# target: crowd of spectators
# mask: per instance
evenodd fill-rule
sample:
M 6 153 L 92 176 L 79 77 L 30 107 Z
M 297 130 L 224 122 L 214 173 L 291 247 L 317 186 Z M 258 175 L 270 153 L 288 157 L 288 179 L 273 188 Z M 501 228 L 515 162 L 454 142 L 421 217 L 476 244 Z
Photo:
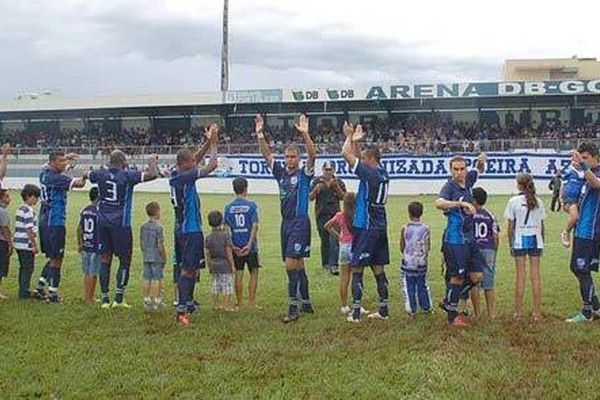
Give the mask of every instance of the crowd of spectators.
M 600 138 L 600 124 L 557 124 L 529 127 L 523 127 L 516 123 L 500 128 L 497 124 L 456 122 L 435 114 L 409 116 L 401 120 L 376 119 L 364 124 L 367 142 L 377 144 L 383 152 L 405 154 L 440 154 L 452 151 L 472 152 L 496 150 L 511 150 L 510 146 L 518 140 L 527 140 L 531 143 L 539 142 L 539 146 L 559 146 L 561 142 L 585 138 Z M 149 147 L 165 152 L 183 146 L 192 146 L 202 142 L 204 127 L 194 127 L 188 130 L 149 129 L 139 128 L 112 130 L 97 129 L 93 131 L 66 129 L 45 131 L 1 130 L 0 143 L 9 142 L 18 149 L 44 149 L 58 147 L 77 148 L 93 154 L 109 151 L 113 148 L 120 147 L 131 153 L 138 152 L 140 147 Z M 229 153 L 257 152 L 256 139 L 251 122 L 244 124 L 235 124 L 221 133 L 220 140 Z M 320 152 L 338 152 L 344 140 L 342 129 L 320 124 L 312 128 L 313 139 Z M 298 141 L 298 136 L 291 124 L 287 127 L 267 126 L 267 134 L 272 146 L 281 147 L 290 142 Z

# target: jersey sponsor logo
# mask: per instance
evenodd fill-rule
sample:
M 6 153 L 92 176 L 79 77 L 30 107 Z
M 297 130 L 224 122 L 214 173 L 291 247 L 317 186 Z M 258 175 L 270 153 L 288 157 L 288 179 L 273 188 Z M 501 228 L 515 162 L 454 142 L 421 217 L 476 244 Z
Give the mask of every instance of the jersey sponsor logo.
M 298 177 L 296 176 L 292 176 L 290 179 L 290 184 L 294 186 L 298 184 Z

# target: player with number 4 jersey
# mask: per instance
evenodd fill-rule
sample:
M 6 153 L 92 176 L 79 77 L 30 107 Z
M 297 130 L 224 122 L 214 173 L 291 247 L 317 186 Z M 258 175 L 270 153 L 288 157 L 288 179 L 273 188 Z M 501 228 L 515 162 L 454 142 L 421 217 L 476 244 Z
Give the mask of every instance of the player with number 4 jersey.
M 342 149 L 342 156 L 350 166 L 351 171 L 359 177 L 360 181 L 353 223 L 354 229 L 354 234 L 352 246 L 352 256 L 350 264 L 353 269 L 352 279 L 353 311 L 347 318 L 348 322 L 359 322 L 361 315 L 361 305 L 363 293 L 363 277 L 364 267 L 371 267 L 375 277 L 379 299 L 379 311 L 368 315 L 371 319 L 388 320 L 388 282 L 384 268 L 389 262 L 389 250 L 387 228 L 386 206 L 389 183 L 389 177 L 387 171 L 380 165 L 380 153 L 377 147 L 373 147 L 365 150 L 361 153 L 358 142 L 365 134 L 361 125 L 357 125 L 355 130 L 347 121 L 343 126 L 346 139 Z
M 133 202 L 133 192 L 134 186 L 140 183 L 156 179 L 159 174 L 156 155 L 151 155 L 146 172 L 129 170 L 125 154 L 119 150 L 115 150 L 110 154 L 109 169 L 89 171 L 89 178 L 91 182 L 98 185 L 99 191 L 98 210 L 99 250 L 101 255 L 100 282 L 102 297 L 101 304 L 103 308 L 110 308 L 109 288 L 111 263 L 113 255 L 119 259 L 119 267 L 117 271 L 117 287 L 114 301 L 112 307 L 130 308 L 123 300 L 124 294 L 129 278 L 133 244 L 133 238 L 131 224 L 131 218 Z

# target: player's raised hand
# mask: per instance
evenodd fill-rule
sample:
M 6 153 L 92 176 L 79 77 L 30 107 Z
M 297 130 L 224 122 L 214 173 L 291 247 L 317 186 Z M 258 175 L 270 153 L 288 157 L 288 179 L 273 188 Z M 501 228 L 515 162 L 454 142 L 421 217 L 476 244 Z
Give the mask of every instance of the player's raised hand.
M 581 170 L 581 165 L 583 162 L 583 158 L 579 152 L 577 151 L 572 151 L 571 153 L 572 165 L 575 169 L 580 170 Z
M 216 142 L 218 140 L 219 126 L 216 122 L 214 123 L 212 123 L 209 127 L 208 133 L 209 135 L 208 139 L 212 141 L 212 142 Z
M 78 154 L 74 153 L 69 153 L 65 155 L 65 159 L 68 161 L 75 161 L 79 158 Z
M 487 161 L 487 154 L 483 152 L 479 154 L 477 160 L 478 163 L 485 164 Z
M 3 158 L 7 158 L 8 156 L 11 152 L 11 147 L 10 143 L 5 143 L 2 147 L 2 154 Z
M 360 124 L 358 124 L 352 137 L 352 141 L 356 142 L 357 141 L 361 140 L 366 134 L 366 133 L 363 129 L 362 125 Z
M 353 136 L 355 131 L 353 126 L 347 121 L 345 121 L 343 127 L 343 131 L 346 137 L 351 136 Z
M 309 121 L 308 117 L 304 114 L 301 114 L 297 123 L 294 125 L 296 129 L 297 130 L 302 134 L 308 134 L 309 132 Z
M 262 115 L 258 113 L 255 119 L 255 132 L 258 133 L 264 133 L 264 119 Z

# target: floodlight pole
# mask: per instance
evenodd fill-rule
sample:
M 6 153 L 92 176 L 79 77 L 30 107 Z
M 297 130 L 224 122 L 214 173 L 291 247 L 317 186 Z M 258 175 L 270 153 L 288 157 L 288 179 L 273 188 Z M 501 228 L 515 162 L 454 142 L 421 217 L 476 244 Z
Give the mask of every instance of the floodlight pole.
M 224 92 L 228 91 L 229 85 L 229 69 L 228 34 L 228 0 L 224 0 L 223 16 L 222 35 L 221 65 L 221 91 Z

